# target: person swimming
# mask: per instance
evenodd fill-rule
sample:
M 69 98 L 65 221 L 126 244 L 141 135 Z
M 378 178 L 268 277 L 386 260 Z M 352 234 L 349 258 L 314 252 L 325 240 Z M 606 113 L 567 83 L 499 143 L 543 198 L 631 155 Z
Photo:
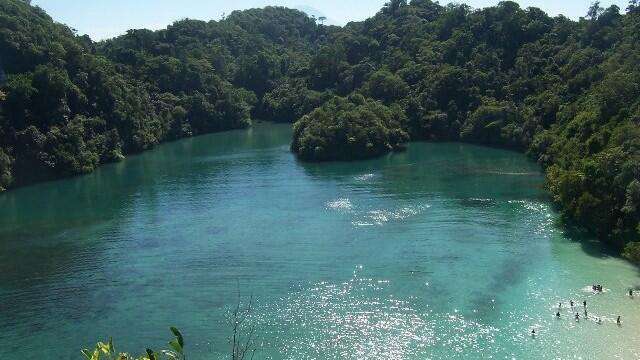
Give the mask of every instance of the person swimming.
M 559 302 L 558 307 L 558 309 L 561 309 L 562 307 L 562 302 Z
M 561 316 L 559 311 L 557 311 L 555 316 L 557 317 L 555 318 L 560 318 L 560 316 Z
M 580 317 L 579 313 L 576 312 L 575 316 L 575 320 L 578 321 L 579 321 Z
M 570 300 L 570 306 L 573 307 L 574 307 L 574 303 L 573 300 Z
M 633 289 L 630 289 L 628 293 L 630 297 L 633 297 Z
M 531 336 L 534 337 L 536 336 L 536 332 L 535 329 L 532 329 L 531 332 Z
M 602 323 L 602 322 L 601 318 L 598 318 L 597 320 L 597 324 L 601 325 Z

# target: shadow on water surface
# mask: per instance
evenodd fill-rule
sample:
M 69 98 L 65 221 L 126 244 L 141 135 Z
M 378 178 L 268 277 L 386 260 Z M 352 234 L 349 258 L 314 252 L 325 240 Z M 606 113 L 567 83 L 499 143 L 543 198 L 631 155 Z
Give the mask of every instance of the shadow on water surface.
M 577 227 L 559 219 L 556 223 L 556 226 L 561 229 L 565 238 L 572 242 L 580 244 L 582 251 L 592 257 L 603 259 L 608 258 L 621 258 L 620 253 L 611 247 L 607 246 L 586 230 Z
M 568 224 L 564 221 L 559 219 L 557 224 L 558 228 L 562 229 L 564 237 L 570 241 L 579 244 L 582 251 L 591 257 L 598 259 L 605 260 L 609 258 L 621 260 L 630 264 L 627 260 L 622 257 L 620 252 L 611 246 L 609 246 L 599 240 L 592 234 L 586 230 L 571 224 Z M 631 287 L 640 291 L 640 279 L 638 284 Z M 640 267 L 633 265 L 639 275 L 640 277 Z
M 527 200 L 548 201 L 548 196 L 542 190 L 544 177 L 539 166 L 521 154 L 511 151 L 466 144 L 417 142 L 409 145 L 406 152 L 388 154 L 376 159 L 350 162 L 337 162 L 309 163 L 296 160 L 298 164 L 310 178 L 320 181 L 332 181 L 353 189 L 366 185 L 366 189 L 376 189 L 385 194 L 401 198 L 431 198 L 435 196 L 456 199 L 466 206 L 493 206 L 497 200 Z

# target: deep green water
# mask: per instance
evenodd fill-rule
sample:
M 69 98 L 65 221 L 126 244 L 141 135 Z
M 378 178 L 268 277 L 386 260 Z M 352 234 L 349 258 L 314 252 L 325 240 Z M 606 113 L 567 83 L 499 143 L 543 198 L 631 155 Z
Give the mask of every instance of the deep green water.
M 640 299 L 624 296 L 629 286 L 640 286 L 639 270 L 607 253 L 591 238 L 567 234 L 542 187 L 543 178 L 538 167 L 519 153 L 459 144 L 412 143 L 406 153 L 393 154 L 378 160 L 350 163 L 302 164 L 289 153 L 290 128 L 282 125 L 258 125 L 251 130 L 210 135 L 168 144 L 119 164 L 105 166 L 92 175 L 23 188 L 0 196 L 0 353 L 3 360 L 81 359 L 79 350 L 112 335 L 120 350 L 143 352 L 145 345 L 161 349 L 169 338 L 168 325 L 182 328 L 191 360 L 228 357 L 230 328 L 224 318 L 235 302 L 237 281 L 244 295 L 254 294 L 255 306 L 251 320 L 260 335 L 260 350 L 255 358 L 290 359 L 461 359 L 640 358 Z M 566 303 L 587 299 L 590 319 L 575 322 Z M 582 289 L 598 282 L 610 290 L 598 296 Z M 552 318 L 559 301 L 565 302 L 561 320 Z M 614 325 L 617 314 L 622 315 L 623 327 Z M 533 326 L 539 334 L 534 339 L 527 334 Z M 602 317 L 605 323 L 598 325 L 594 318 Z

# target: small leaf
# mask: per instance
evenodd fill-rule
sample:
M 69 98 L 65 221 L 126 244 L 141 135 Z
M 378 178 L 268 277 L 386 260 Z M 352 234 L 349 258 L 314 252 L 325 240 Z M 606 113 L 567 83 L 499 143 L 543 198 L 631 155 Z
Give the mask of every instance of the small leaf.
M 174 327 L 170 327 L 170 329 L 172 332 L 176 337 L 181 348 L 185 347 L 184 346 L 183 336 L 182 335 L 178 329 Z
M 150 360 L 156 360 L 155 354 L 154 353 L 151 349 L 147 348 L 146 351 L 148 356 Z
M 178 353 L 168 350 L 162 350 L 161 353 L 170 359 L 173 360 L 178 360 L 180 357 Z
M 169 343 L 174 350 L 178 353 L 181 354 L 183 354 L 183 349 L 179 342 L 179 340 L 173 340 L 169 342 Z
M 103 343 L 104 342 L 98 342 L 97 346 L 105 355 L 109 355 L 110 353 L 110 349 L 108 345 Z

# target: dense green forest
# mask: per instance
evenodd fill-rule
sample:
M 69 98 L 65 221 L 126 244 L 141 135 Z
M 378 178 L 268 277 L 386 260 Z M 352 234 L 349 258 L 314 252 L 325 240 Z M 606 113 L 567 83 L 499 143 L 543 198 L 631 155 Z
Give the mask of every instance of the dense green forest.
M 234 12 L 220 21 L 181 20 L 160 31 L 136 30 L 107 41 L 95 42 L 54 21 L 42 10 L 19 0 L 0 0 L 0 189 L 56 177 L 90 172 L 102 163 L 120 160 L 127 154 L 149 149 L 160 142 L 199 134 L 249 126 L 252 118 L 295 123 L 292 150 L 305 160 L 346 160 L 378 156 L 409 140 L 460 141 L 511 148 L 528 153 L 547 169 L 549 189 L 567 220 L 579 224 L 620 250 L 626 245 L 626 256 L 640 263 L 640 3 L 632 0 L 626 10 L 613 6 L 603 10 L 596 1 L 577 22 L 562 16 L 550 17 L 538 8 L 523 8 L 509 0 L 481 10 L 462 4 L 442 6 L 430 0 L 391 0 L 373 18 L 341 27 L 323 26 L 299 11 L 277 7 Z
M 366 98 L 360 94 L 351 94 L 347 98 L 335 97 L 296 122 L 294 126 L 294 137 L 292 147 L 293 151 L 298 154 L 300 158 L 307 160 L 347 160 L 367 158 L 380 155 L 397 148 L 409 139 L 406 129 L 406 118 L 403 108 L 398 104 L 388 107 L 381 102 Z

